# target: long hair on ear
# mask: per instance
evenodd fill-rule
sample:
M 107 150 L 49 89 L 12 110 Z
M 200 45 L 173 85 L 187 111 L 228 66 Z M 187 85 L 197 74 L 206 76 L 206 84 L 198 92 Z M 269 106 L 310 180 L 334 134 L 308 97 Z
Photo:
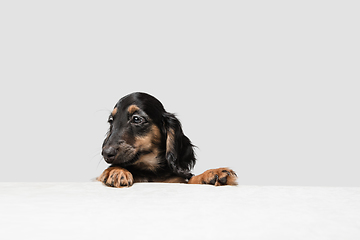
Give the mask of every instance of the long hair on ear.
M 170 168 L 176 175 L 189 179 L 194 175 L 189 171 L 194 167 L 196 159 L 193 147 L 195 147 L 191 142 L 189 138 L 184 135 L 181 124 L 174 114 L 169 113 L 165 112 L 163 115 L 163 122 L 165 130 L 166 138 L 166 150 L 165 157 Z

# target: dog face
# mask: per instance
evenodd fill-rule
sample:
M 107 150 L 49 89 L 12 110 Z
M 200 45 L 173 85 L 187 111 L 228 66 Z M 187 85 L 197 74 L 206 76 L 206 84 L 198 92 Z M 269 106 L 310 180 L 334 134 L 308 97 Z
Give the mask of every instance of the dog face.
M 172 114 L 166 112 L 160 101 L 150 95 L 143 93 L 132 93 L 120 99 L 114 108 L 108 120 L 110 128 L 102 147 L 102 154 L 106 162 L 123 167 L 129 167 L 154 172 L 166 169 L 176 175 L 188 178 L 192 176 L 190 171 L 195 162 L 193 147 L 190 141 L 183 133 L 179 120 Z

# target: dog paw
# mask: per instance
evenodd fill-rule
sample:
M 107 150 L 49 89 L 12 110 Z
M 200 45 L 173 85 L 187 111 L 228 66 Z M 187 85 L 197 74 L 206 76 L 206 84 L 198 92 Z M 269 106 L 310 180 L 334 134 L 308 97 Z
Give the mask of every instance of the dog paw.
M 112 187 L 118 187 L 116 188 L 124 187 L 128 187 L 132 186 L 133 182 L 134 182 L 132 174 L 130 172 L 123 168 L 117 167 L 108 167 L 97 179 L 97 180 L 102 182 L 106 185 Z
M 217 186 L 226 185 L 237 185 L 237 177 L 236 173 L 232 170 L 228 168 L 217 168 L 219 169 L 214 169 L 208 170 L 201 174 L 200 175 L 194 176 L 189 180 L 188 184 L 209 184 Z

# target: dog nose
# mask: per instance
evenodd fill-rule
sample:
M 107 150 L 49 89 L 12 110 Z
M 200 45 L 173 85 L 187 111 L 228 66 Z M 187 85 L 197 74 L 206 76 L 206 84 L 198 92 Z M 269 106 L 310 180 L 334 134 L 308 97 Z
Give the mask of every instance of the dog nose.
M 117 153 L 117 149 L 115 147 L 111 146 L 107 147 L 105 147 L 102 152 L 102 154 L 106 162 L 110 163 L 114 160 Z

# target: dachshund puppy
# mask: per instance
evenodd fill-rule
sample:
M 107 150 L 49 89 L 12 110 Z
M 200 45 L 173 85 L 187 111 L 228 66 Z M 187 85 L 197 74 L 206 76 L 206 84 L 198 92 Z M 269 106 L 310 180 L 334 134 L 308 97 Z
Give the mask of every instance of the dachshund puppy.
M 174 114 L 166 112 L 161 102 L 152 96 L 145 93 L 136 92 L 121 98 L 115 106 L 108 120 L 110 127 L 102 147 L 102 155 L 105 161 L 111 165 L 96 179 L 108 186 L 115 187 L 128 187 L 137 182 L 156 182 L 177 183 L 222 185 L 236 185 L 237 176 L 231 169 L 223 168 L 208 170 L 197 176 L 193 176 L 191 170 L 194 166 L 196 160 L 194 152 L 194 146 L 188 138 L 184 135 L 181 124 Z

